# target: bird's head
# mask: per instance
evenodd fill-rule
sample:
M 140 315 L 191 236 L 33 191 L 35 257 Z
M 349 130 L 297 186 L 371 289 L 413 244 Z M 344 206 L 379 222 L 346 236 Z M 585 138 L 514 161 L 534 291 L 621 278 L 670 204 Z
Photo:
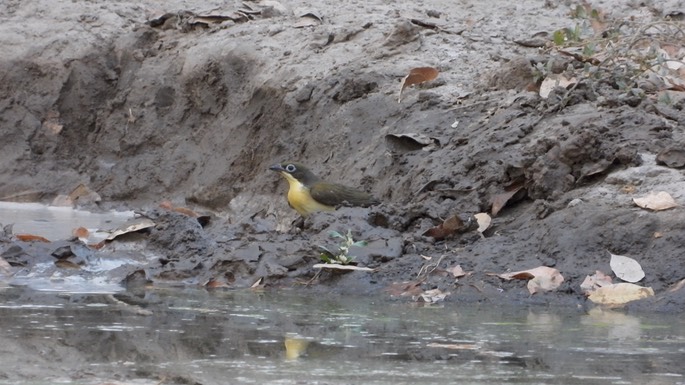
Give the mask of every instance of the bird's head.
M 319 178 L 303 165 L 295 162 L 283 162 L 285 163 L 276 164 L 269 167 L 270 170 L 278 172 L 291 183 L 296 181 L 307 187 L 309 187 L 320 180 Z

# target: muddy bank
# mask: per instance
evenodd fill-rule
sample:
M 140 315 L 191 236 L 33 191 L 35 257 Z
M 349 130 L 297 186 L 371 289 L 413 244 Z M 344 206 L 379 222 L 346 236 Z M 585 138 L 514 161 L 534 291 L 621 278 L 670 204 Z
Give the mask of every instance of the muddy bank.
M 540 1 L 494 7 L 486 2 L 434 2 L 429 5 L 369 3 L 346 6 L 331 2 L 251 3 L 252 14 L 241 4 L 208 3 L 188 9 L 180 3 L 63 3 L 64 12 L 39 0 L 11 2 L 4 10 L 0 44 L 8 53 L 2 60 L 0 124 L 5 139 L 1 145 L 0 199 L 49 202 L 83 185 L 89 192 L 66 202 L 92 209 L 117 207 L 142 210 L 156 225 L 134 239 L 125 254 L 135 260 L 108 273 L 109 281 L 125 280 L 130 286 L 152 283 L 244 288 L 256 283 L 268 287 L 301 287 L 311 291 L 386 295 L 435 289 L 448 294 L 444 300 L 588 305 L 579 284 L 597 269 L 610 274 L 609 252 L 636 258 L 646 273 L 641 283 L 658 293 L 643 309 L 679 312 L 684 300 L 683 290 L 667 291 L 685 277 L 680 251 L 685 234 L 682 206 L 656 212 L 637 207 L 632 200 L 653 191 L 667 191 L 679 203 L 685 202 L 685 184 L 678 160 L 657 164 L 656 155 L 669 148 L 682 148 L 684 120 L 682 91 L 648 87 L 616 67 L 596 65 L 590 56 L 562 54 L 550 47 L 550 36 L 535 48 L 515 43 L 539 31 L 551 32 L 581 24 L 588 39 L 591 21 L 572 14 L 576 5 L 555 5 Z M 368 190 L 384 202 L 370 209 L 350 208 L 311 216 L 300 227 L 292 223 L 298 217 L 285 201 L 286 183 L 267 166 L 288 159 L 308 164 L 321 177 Z M 656 5 L 597 4 L 608 30 L 626 20 L 616 32 L 626 34 L 650 23 L 677 23 L 677 3 Z M 369 244 L 352 250 L 356 263 L 375 272 L 320 272 L 311 266 L 320 261 L 320 246 L 335 247 L 338 241 L 328 235 L 333 230 Z M 0 243 L 3 259 L 24 272 L 51 258 L 56 247 L 22 241 L 8 231 Z M 540 266 L 558 268 L 565 280 L 555 291 L 530 295 L 524 281 L 506 281 L 490 274 L 522 270 Z M 438 240 L 423 234 L 456 214 L 467 223 L 473 214 L 491 212 L 498 199 L 503 205 L 483 235 L 472 229 Z M 412 67 L 434 66 L 441 73 L 436 80 L 405 90 L 401 104 L 397 100 L 400 82 Z M 574 85 L 539 96 L 542 77 L 579 75 Z M 213 217 L 205 226 L 186 214 L 157 208 L 165 200 Z M 116 240 L 102 249 L 86 250 L 77 264 L 87 265 L 91 257 L 122 256 Z M 424 135 L 430 142 L 396 141 L 401 134 Z M 221 23 L 202 22 L 198 15 L 225 15 Z M 458 264 L 469 274 L 458 278 L 447 271 Z M 299 17 L 312 11 L 321 18 Z M 583 69 L 595 65 L 592 77 Z M 408 282 L 407 291 L 396 284 Z

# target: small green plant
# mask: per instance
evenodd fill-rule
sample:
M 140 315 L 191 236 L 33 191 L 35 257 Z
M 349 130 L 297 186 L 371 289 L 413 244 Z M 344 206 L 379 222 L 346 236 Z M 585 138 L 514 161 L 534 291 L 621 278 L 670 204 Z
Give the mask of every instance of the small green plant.
M 351 247 L 363 247 L 369 244 L 365 241 L 355 241 L 350 230 L 348 230 L 345 236 L 336 231 L 330 231 L 329 234 L 332 238 L 340 239 L 340 243 L 336 247 L 338 251 L 334 252 L 325 247 L 320 245 L 319 248 L 323 250 L 319 258 L 325 263 L 347 265 L 354 261 L 355 256 L 348 255 Z

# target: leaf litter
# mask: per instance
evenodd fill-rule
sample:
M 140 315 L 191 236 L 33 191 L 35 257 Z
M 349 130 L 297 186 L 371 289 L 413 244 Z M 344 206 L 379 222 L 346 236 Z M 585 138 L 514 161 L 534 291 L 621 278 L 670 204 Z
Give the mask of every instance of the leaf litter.
M 538 292 L 551 291 L 556 289 L 564 282 L 564 278 L 558 270 L 554 268 L 544 266 L 541 266 L 531 269 L 507 273 L 497 274 L 498 277 L 507 280 L 517 279 L 528 280 L 527 288 L 532 295 Z
M 665 210 L 673 208 L 679 206 L 675 201 L 670 194 L 664 191 L 660 191 L 658 192 L 652 192 L 643 197 L 637 198 L 633 198 L 633 202 L 638 206 L 642 208 L 657 211 Z
M 629 257 L 614 254 L 610 253 L 611 257 L 610 262 L 611 269 L 618 278 L 624 281 L 634 283 L 642 280 L 645 276 L 643 269 L 637 261 Z
M 403 78 L 400 88 L 398 99 L 398 103 L 401 103 L 402 97 L 402 93 L 406 87 L 423 83 L 433 80 L 438 76 L 439 72 L 436 68 L 430 67 L 418 67 L 410 70 L 409 74 Z

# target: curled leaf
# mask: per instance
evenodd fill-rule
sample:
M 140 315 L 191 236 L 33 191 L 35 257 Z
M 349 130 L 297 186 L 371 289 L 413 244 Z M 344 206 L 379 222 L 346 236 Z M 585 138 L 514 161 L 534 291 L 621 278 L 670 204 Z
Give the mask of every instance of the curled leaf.
M 492 197 L 491 202 L 491 215 L 496 216 L 502 208 L 506 206 L 507 202 L 523 188 L 523 183 L 517 183 L 507 188 L 505 192 L 496 195 Z
M 408 75 L 404 77 L 402 81 L 398 99 L 398 103 L 402 102 L 401 101 L 402 93 L 405 88 L 414 85 L 426 82 L 433 80 L 438 77 L 439 72 L 436 68 L 430 67 L 419 67 L 411 69 Z
M 312 12 L 308 12 L 300 16 L 299 20 L 293 24 L 293 28 L 298 28 L 311 27 L 319 25 L 323 23 L 323 18 L 320 16 Z
M 562 75 L 550 75 L 543 80 L 540 88 L 539 95 L 544 99 L 548 98 L 553 89 L 557 87 L 566 88 L 576 83 L 578 81 L 574 78 L 568 79 Z
M 385 136 L 386 147 L 394 154 L 401 154 L 409 152 L 432 148 L 440 145 L 439 139 L 422 134 L 414 133 L 405 133 L 401 134 L 389 134 Z
M 442 240 L 456 233 L 461 230 L 468 228 L 461 219 L 457 215 L 453 215 L 453 216 L 445 220 L 440 224 L 425 231 L 422 235 L 432 237 L 437 241 Z
M 482 233 L 489 228 L 491 223 L 492 219 L 487 213 L 478 213 L 473 215 L 475 217 L 479 227 L 478 226 L 477 232 Z
M 108 241 L 114 240 L 115 238 L 128 233 L 140 231 L 149 228 L 154 227 L 155 223 L 151 220 L 147 218 L 142 218 L 135 220 L 131 223 L 124 226 L 112 232 L 106 239 Z
M 496 276 L 506 280 L 517 279 L 529 280 L 528 289 L 531 294 L 534 294 L 540 291 L 550 291 L 556 289 L 563 283 L 564 279 L 558 269 L 543 266 L 532 269 L 521 271 L 500 274 Z
M 72 232 L 72 235 L 80 239 L 87 239 L 89 236 L 90 232 L 84 227 L 77 227 L 79 228 L 75 228 Z

